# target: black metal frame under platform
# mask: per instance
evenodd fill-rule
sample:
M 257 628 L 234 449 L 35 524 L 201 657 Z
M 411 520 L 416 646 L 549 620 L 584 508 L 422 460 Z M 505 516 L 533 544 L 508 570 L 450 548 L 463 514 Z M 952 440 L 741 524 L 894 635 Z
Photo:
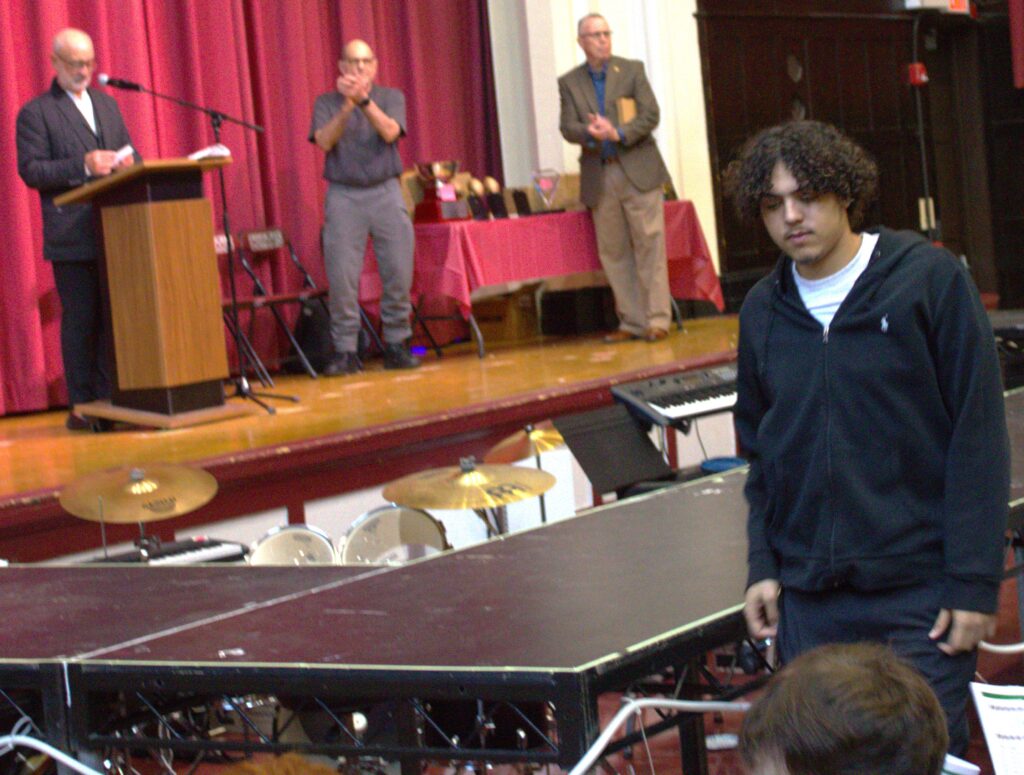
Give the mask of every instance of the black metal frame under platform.
M 569 768 L 598 735 L 597 699 L 603 692 L 622 691 L 651 674 L 676 673 L 713 648 L 744 638 L 740 599 L 745 569 L 743 475 L 695 483 L 597 509 L 580 516 L 396 568 L 334 567 L 12 567 L 1 571 L 0 614 L 9 625 L 0 637 L 0 688 L 21 692 L 38 712 L 38 726 L 52 744 L 76 752 L 147 748 L 180 752 L 300 750 L 401 760 L 409 771 L 424 760 L 554 763 Z M 312 709 L 338 721 L 333 738 L 297 745 L 255 729 L 237 739 L 213 738 L 182 721 L 190 707 L 243 706 L 245 696 L 272 695 L 290 707 Z M 344 712 L 385 706 L 394 717 L 394 734 L 361 736 L 346 726 Z M 681 720 L 693 762 L 703 757 L 701 716 Z M 470 726 L 450 714 L 472 708 Z

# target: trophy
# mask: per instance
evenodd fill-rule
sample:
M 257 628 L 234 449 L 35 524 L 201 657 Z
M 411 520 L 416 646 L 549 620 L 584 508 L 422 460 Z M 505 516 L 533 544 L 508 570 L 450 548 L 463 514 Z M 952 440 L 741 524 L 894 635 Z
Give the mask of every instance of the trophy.
M 415 207 L 414 221 L 418 223 L 427 222 L 439 222 L 447 220 L 459 220 L 468 218 L 468 208 L 465 202 L 458 199 L 451 182 L 458 170 L 459 162 L 454 160 L 423 162 L 415 164 L 418 177 L 422 184 L 425 198 Z
M 484 182 L 476 178 L 472 178 L 469 183 L 469 193 L 467 197 L 467 201 L 471 211 L 474 220 L 489 220 L 490 216 L 486 202 L 484 198 L 485 192 Z
M 550 210 L 557 190 L 560 179 L 560 173 L 553 169 L 548 168 L 544 168 L 533 173 L 532 177 L 535 189 L 541 198 L 545 206 L 545 209 Z
M 486 192 L 486 202 L 491 214 L 494 219 L 499 219 L 508 218 L 509 215 L 505 200 L 501 192 L 501 187 L 497 180 L 490 176 L 486 176 L 483 182 Z

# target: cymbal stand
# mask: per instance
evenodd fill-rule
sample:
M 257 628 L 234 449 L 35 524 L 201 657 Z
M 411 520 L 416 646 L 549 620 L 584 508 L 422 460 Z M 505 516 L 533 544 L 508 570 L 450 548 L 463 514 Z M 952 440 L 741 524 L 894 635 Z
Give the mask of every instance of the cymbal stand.
M 103 555 L 104 559 L 109 559 L 109 554 L 105 526 L 103 502 L 103 495 L 97 495 L 97 503 L 99 519 L 101 530 L 101 542 L 103 550 Z
M 540 493 L 539 497 L 540 515 L 541 524 L 547 524 L 547 519 L 545 493 Z M 535 454 L 536 468 L 542 471 L 540 452 L 535 447 Z M 532 423 L 528 423 L 524 428 L 528 440 L 535 429 Z
M 502 505 L 496 507 L 472 509 L 485 524 L 487 528 L 487 537 L 490 538 L 507 534 L 509 532 L 506 506 Z
M 148 563 L 154 551 L 159 550 L 161 543 L 161 539 L 157 536 L 147 536 L 145 532 L 145 528 L 144 524 L 141 520 L 138 524 L 140 534 L 139 538 L 135 543 L 139 550 L 141 562 Z

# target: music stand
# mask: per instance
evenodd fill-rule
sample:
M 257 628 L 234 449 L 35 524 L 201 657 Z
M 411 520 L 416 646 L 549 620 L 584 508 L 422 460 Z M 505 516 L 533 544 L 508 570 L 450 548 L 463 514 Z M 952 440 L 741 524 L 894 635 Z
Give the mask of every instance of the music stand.
M 617 404 L 596 410 L 560 417 L 553 420 L 555 426 L 562 435 L 565 442 L 598 493 L 615 492 L 619 498 L 667 486 L 675 482 L 676 474 L 625 406 Z

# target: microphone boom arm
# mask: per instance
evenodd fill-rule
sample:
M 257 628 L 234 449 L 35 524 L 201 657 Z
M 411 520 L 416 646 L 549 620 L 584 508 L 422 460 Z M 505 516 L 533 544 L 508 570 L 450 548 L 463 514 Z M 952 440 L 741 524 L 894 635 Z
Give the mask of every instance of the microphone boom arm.
M 160 93 L 136 83 L 110 77 L 103 73 L 98 79 L 102 85 L 109 85 L 120 89 L 145 93 L 206 114 L 210 117 L 214 127 L 216 136 L 220 127 L 225 121 L 237 124 L 260 133 L 264 131 L 263 127 L 231 116 L 220 111 L 205 107 L 174 96 Z M 214 138 L 219 142 L 219 137 Z

